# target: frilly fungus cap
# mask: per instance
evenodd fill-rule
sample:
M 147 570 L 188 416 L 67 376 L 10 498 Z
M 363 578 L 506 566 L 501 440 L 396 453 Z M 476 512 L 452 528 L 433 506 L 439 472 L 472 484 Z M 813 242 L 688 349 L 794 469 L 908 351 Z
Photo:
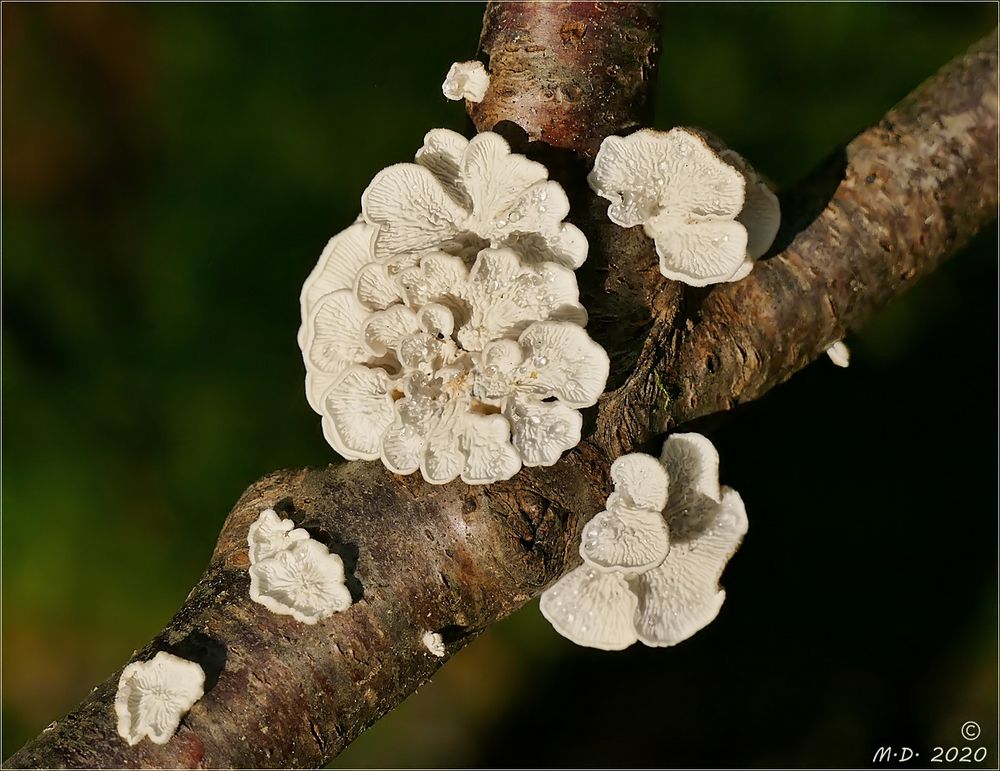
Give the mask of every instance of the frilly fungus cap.
M 205 674 L 200 665 L 161 650 L 149 661 L 131 663 L 125 667 L 120 677 L 115 702 L 118 734 L 132 747 L 145 737 L 155 744 L 165 744 L 173 736 L 182 718 L 204 694 Z
M 650 646 L 671 646 L 686 639 L 715 619 L 726 595 L 718 585 L 722 571 L 748 529 L 744 503 L 735 491 L 718 485 L 718 455 L 710 440 L 697 433 L 671 435 L 664 444 L 660 460 L 639 453 L 617 459 L 611 469 L 616 491 L 608 498 L 608 510 L 599 514 L 584 529 L 580 552 L 585 563 L 567 574 L 541 595 L 540 610 L 560 634 L 581 645 L 609 650 L 624 649 L 638 640 Z M 658 528 L 652 514 L 660 519 Z M 653 469 L 659 465 L 662 475 Z
M 738 280 L 749 274 L 754 260 L 766 252 L 774 238 L 780 218 L 777 199 L 738 153 L 728 150 L 716 151 L 699 133 L 679 127 L 665 132 L 645 128 L 626 137 L 612 136 L 604 138 L 588 181 L 594 192 L 612 202 L 607 211 L 611 221 L 623 227 L 642 225 L 647 235 L 654 239 L 662 275 L 695 286 Z
M 333 448 L 347 459 L 380 460 L 396 474 L 420 472 L 427 481 L 438 485 L 459 478 L 470 484 L 484 484 L 510 478 L 523 466 L 550 465 L 580 441 L 581 409 L 597 403 L 610 370 L 606 353 L 583 330 L 587 321 L 573 270 L 586 258 L 587 241 L 575 227 L 562 221 L 569 209 L 565 195 L 540 164 L 512 152 L 504 139 L 488 132 L 469 140 L 449 130 L 429 131 L 414 164 L 399 164 L 379 173 L 362 197 L 362 219 L 331 240 L 301 292 L 302 325 L 299 340 L 306 366 L 306 390 L 310 405 L 322 416 L 324 435 Z

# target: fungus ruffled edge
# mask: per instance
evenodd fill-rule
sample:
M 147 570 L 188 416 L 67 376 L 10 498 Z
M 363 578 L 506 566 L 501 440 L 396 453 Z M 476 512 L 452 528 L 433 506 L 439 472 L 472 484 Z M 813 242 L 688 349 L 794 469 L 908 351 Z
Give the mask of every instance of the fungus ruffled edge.
M 695 286 L 742 280 L 752 269 L 755 260 L 764 255 L 774 239 L 781 219 L 778 199 L 742 156 L 726 148 L 717 149 L 705 136 L 694 130 L 678 127 L 666 132 L 644 128 L 625 137 L 611 136 L 604 138 L 587 181 L 595 193 L 609 201 L 608 215 L 612 222 L 626 228 L 642 225 L 647 235 L 653 239 L 663 276 Z
M 279 519 L 274 509 L 265 509 L 248 529 L 248 546 L 250 586 L 249 595 L 252 600 L 278 615 L 290 615 L 299 622 L 311 625 L 334 614 L 348 609 L 353 602 L 347 586 L 343 562 L 339 555 L 331 553 L 325 545 L 311 538 L 305 530 L 292 528 L 292 521 Z
M 151 660 L 131 663 L 124 668 L 120 677 L 115 702 L 118 734 L 132 747 L 146 737 L 155 744 L 166 744 L 175 733 L 183 717 L 204 694 L 205 673 L 200 665 L 161 650 Z
M 541 595 L 540 611 L 559 633 L 579 645 L 607 650 L 621 650 L 638 641 L 653 647 L 673 646 L 689 637 L 716 618 L 726 595 L 718 583 L 728 561 L 741 542 L 748 525 L 743 499 L 733 490 L 718 485 L 718 455 L 712 443 L 699 433 L 674 434 L 666 440 L 659 460 L 643 454 L 622 456 L 608 508 L 624 500 L 658 503 L 661 498 L 648 496 L 649 491 L 664 489 L 666 495 L 660 516 L 669 534 L 665 550 L 651 537 L 642 544 L 650 552 L 664 554 L 656 563 L 637 567 L 631 557 L 635 549 L 606 550 L 614 559 L 598 559 L 586 545 L 592 522 L 585 526 L 580 550 L 585 563 L 565 575 Z M 653 462 L 662 466 L 668 485 L 648 484 Z M 610 531 L 630 539 L 633 533 L 625 526 Z M 641 469 L 647 470 L 645 477 L 634 473 Z M 604 511 L 594 519 L 600 524 Z
M 585 260 L 588 244 L 580 231 L 563 220 L 569 210 L 565 194 L 542 165 L 513 153 L 504 139 L 487 131 L 469 140 L 451 131 L 437 128 L 427 134 L 414 164 L 397 164 L 379 173 L 362 196 L 362 218 L 330 241 L 301 291 L 302 324 L 298 337 L 306 367 L 306 398 L 322 418 L 326 441 L 346 459 L 380 459 L 393 473 L 406 474 L 419 470 L 427 481 L 438 485 L 459 477 L 468 484 L 485 484 L 509 478 L 523 466 L 550 465 L 579 442 L 582 419 L 578 410 L 595 404 L 606 382 L 609 365 L 605 352 L 582 331 L 588 316 L 580 303 L 573 269 Z M 575 356 L 580 361 L 559 371 L 567 380 L 561 387 L 549 361 L 567 362 Z M 543 350 L 551 342 L 566 350 Z M 542 364 L 527 372 L 531 359 Z M 455 448 L 440 439 L 453 436 Z
M 490 79 L 485 67 L 480 61 L 456 62 L 452 64 L 442 84 L 442 92 L 447 99 L 454 101 L 466 100 L 470 102 L 477 103 L 482 101 L 489 86 Z

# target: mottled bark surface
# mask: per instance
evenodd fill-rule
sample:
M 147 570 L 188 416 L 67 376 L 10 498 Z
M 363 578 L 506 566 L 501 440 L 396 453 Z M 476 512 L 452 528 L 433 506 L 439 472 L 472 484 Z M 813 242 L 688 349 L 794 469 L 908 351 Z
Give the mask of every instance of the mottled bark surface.
M 544 143 L 547 147 L 593 158 L 604 136 L 628 131 L 650 122 L 652 106 L 650 86 L 659 60 L 659 21 L 655 5 L 644 3 L 489 3 L 479 47 L 491 71 L 491 85 L 482 103 L 470 106 L 470 114 L 480 130 L 508 122 L 515 124 L 534 142 Z
M 608 460 L 670 426 L 752 399 L 781 382 L 951 254 L 996 213 L 997 62 L 995 35 L 942 70 L 784 202 L 786 226 L 773 255 L 737 284 L 687 292 L 659 275 L 650 242 L 637 230 L 614 229 L 585 188 L 583 176 L 601 137 L 644 123 L 659 34 L 654 12 L 638 4 L 490 5 L 481 42 L 494 78 L 490 95 L 471 113 L 477 127 L 519 136 L 527 152 L 547 160 L 570 191 L 575 219 L 591 240 L 591 256 L 579 277 L 591 315 L 591 333 L 608 348 L 615 363 L 611 391 L 602 399 L 590 438 L 550 469 L 527 469 L 508 482 L 474 489 L 459 483 L 434 488 L 417 477 L 396 478 L 375 462 L 274 473 L 251 486 L 229 515 L 206 573 L 164 631 L 133 658 L 141 660 L 167 649 L 204 664 L 208 690 L 168 744 L 127 746 L 116 734 L 113 703 L 119 672 L 97 687 L 84 703 L 9 759 L 8 767 L 305 767 L 323 764 L 428 679 L 438 667 L 482 630 L 521 606 L 577 561 L 577 536 L 583 521 L 599 510 L 608 491 Z M 356 603 L 348 610 L 312 627 L 273 614 L 248 599 L 246 528 L 265 507 L 276 507 L 344 557 Z M 436 659 L 420 643 L 425 630 L 442 632 L 448 655 Z

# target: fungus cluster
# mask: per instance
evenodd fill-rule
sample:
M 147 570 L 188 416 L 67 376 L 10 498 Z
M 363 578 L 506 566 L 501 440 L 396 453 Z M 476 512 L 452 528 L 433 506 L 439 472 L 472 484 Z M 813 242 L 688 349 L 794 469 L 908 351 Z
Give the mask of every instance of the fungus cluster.
M 124 668 L 120 677 L 115 700 L 118 733 L 132 747 L 146 737 L 155 744 L 165 744 L 176 731 L 182 718 L 204 694 L 205 673 L 199 664 L 160 650 L 151 660 L 131 663 Z
M 607 355 L 585 332 L 587 314 L 580 303 L 574 270 L 587 258 L 587 240 L 576 227 L 563 221 L 570 208 L 565 193 L 542 165 L 513 152 L 498 134 L 484 133 L 469 140 L 447 129 L 429 131 L 412 164 L 397 164 L 379 172 L 363 194 L 360 220 L 332 239 L 302 289 L 299 341 L 306 367 L 306 391 L 310 405 L 321 415 L 325 438 L 347 459 L 379 459 L 396 474 L 419 472 L 430 483 L 443 484 L 459 477 L 469 484 L 484 484 L 510 478 L 523 466 L 550 465 L 580 440 L 581 409 L 595 404 L 605 385 L 609 366 Z
M 696 433 L 670 435 L 659 459 L 640 453 L 622 456 L 610 467 L 614 490 L 603 510 L 584 527 L 579 551 L 585 563 L 567 574 L 541 595 L 540 610 L 558 632 L 579 645 L 608 650 L 621 650 L 638 641 L 653 647 L 671 646 L 685 640 L 716 618 L 726 593 L 717 585 L 722 571 L 744 536 L 748 524 L 743 503 L 736 491 L 718 484 L 718 454 L 708 439 Z
M 626 228 L 642 225 L 646 234 L 654 240 L 663 276 L 695 286 L 742 280 L 752 269 L 754 261 L 765 254 L 776 236 L 780 220 L 778 199 L 745 160 L 732 150 L 714 147 L 703 135 L 683 127 L 664 132 L 645 128 L 626 137 L 610 136 L 604 139 L 587 180 L 595 193 L 611 202 L 607 213 L 612 222 Z
M 569 200 L 544 166 L 514 152 L 500 135 L 486 131 L 470 140 L 443 128 L 427 133 L 413 163 L 396 164 L 377 173 L 361 197 L 361 213 L 353 225 L 331 238 L 301 290 L 298 341 L 306 367 L 306 394 L 332 447 L 347 459 L 379 459 L 396 474 L 419 472 L 430 483 L 486 484 L 510 478 L 523 466 L 549 466 L 581 440 L 581 409 L 595 404 L 606 384 L 610 363 L 604 350 L 588 336 L 574 271 L 587 259 L 588 240 L 568 222 Z M 639 453 L 621 457 L 610 467 L 614 489 L 603 510 L 583 529 L 580 550 L 584 563 L 542 594 L 540 610 L 558 632 L 581 645 L 616 651 L 638 642 L 665 647 L 686 639 L 715 618 L 725 597 L 718 579 L 748 527 L 740 495 L 718 484 L 718 457 L 712 444 L 699 434 L 676 434 L 665 442 L 660 459 Z M 610 203 L 608 217 L 623 228 L 641 225 L 654 242 L 664 276 L 698 286 L 742 279 L 771 245 L 779 224 L 778 200 L 742 157 L 689 129 L 649 130 L 604 139 L 587 182 Z M 310 625 L 352 606 L 342 559 L 269 508 L 247 530 L 251 599 L 272 611 Z M 161 650 L 150 661 L 129 663 L 121 674 L 115 701 L 118 734 L 133 746 L 144 738 L 164 745 L 204 691 L 205 674 L 200 665 Z M 441 88 L 447 99 L 480 102 L 490 85 L 484 65 L 472 61 L 453 64 Z M 448 653 L 441 633 L 426 630 L 420 642 L 434 658 Z M 835 364 L 847 366 L 847 348 L 839 341 L 827 351 Z
M 352 603 L 351 593 L 346 586 L 344 565 L 339 555 L 331 553 L 325 545 L 312 539 L 306 530 L 295 528 L 291 520 L 281 519 L 272 508 L 261 512 L 257 520 L 249 527 L 247 534 L 251 599 L 277 614 L 290 615 L 301 623 L 312 624 L 335 613 L 346 610 Z

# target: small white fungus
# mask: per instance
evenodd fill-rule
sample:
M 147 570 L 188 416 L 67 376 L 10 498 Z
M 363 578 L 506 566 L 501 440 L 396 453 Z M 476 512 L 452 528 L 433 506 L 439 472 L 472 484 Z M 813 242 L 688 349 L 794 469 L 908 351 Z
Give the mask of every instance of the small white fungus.
M 642 225 L 646 234 L 654 240 L 663 276 L 695 286 L 740 280 L 750 272 L 754 260 L 763 255 L 772 244 L 780 218 L 777 199 L 741 156 L 730 150 L 717 151 L 699 134 L 689 129 L 675 128 L 666 133 L 646 128 L 626 137 L 612 136 L 604 138 L 588 181 L 594 192 L 610 201 L 608 216 L 614 223 L 626 228 Z
M 635 454 L 620 457 L 611 468 L 616 491 L 608 498 L 608 507 L 584 528 L 580 552 L 585 563 L 564 576 L 541 595 L 540 610 L 559 633 L 580 645 L 608 650 L 624 649 L 638 640 L 649 646 L 668 646 L 683 641 L 714 620 L 726 595 L 718 586 L 720 575 L 748 529 L 743 502 L 735 491 L 718 485 L 718 454 L 708 438 L 689 432 L 668 437 L 658 462 L 649 455 Z M 655 513 L 666 533 L 653 526 L 652 511 L 640 506 L 661 505 Z M 661 467 L 662 476 L 653 470 L 655 464 Z
M 479 61 L 453 62 L 442 85 L 442 92 L 447 99 L 455 101 L 465 99 L 471 102 L 477 103 L 482 101 L 489 86 L 490 78 L 483 64 Z
M 250 598 L 276 614 L 291 615 L 301 623 L 312 624 L 335 613 L 346 610 L 353 602 L 347 586 L 343 562 L 339 555 L 330 553 L 325 545 L 312 539 L 304 529 L 291 529 L 292 521 L 279 519 L 272 508 L 263 511 L 248 530 L 250 590 Z
M 124 669 L 120 677 L 115 702 L 118 734 L 132 747 L 145 737 L 155 744 L 165 744 L 176 731 L 182 718 L 203 695 L 205 675 L 200 665 L 161 650 L 150 661 L 129 663 Z
M 630 589 L 624 576 L 618 571 L 601 571 L 585 564 L 568 573 L 542 594 L 540 604 L 541 613 L 553 626 L 557 632 L 578 645 L 606 650 L 622 650 L 636 642 L 635 617 L 637 599 Z
M 576 269 L 586 260 L 588 244 L 580 229 L 563 221 L 569 211 L 569 200 L 559 183 L 548 179 L 547 167 L 520 154 L 512 153 L 507 140 L 493 132 L 482 132 L 469 140 L 447 128 L 429 131 L 413 163 L 391 165 L 377 174 L 362 195 L 362 215 L 365 222 L 378 228 L 372 250 L 377 261 L 389 264 L 413 264 L 422 254 L 435 249 L 465 257 L 473 256 L 486 246 L 512 248 L 527 262 L 552 261 Z
M 436 632 L 426 631 L 422 637 L 422 643 L 433 656 L 438 657 L 442 657 L 446 655 L 446 650 L 442 635 Z
M 261 512 L 258 518 L 248 529 L 248 554 L 251 565 L 260 560 L 273 556 L 278 552 L 286 548 L 295 541 L 309 539 L 309 533 L 299 528 L 294 528 L 294 523 L 288 519 L 281 519 L 273 509 L 268 509 Z
M 839 367 L 846 368 L 850 365 L 850 351 L 847 345 L 842 341 L 837 341 L 826 350 L 827 355 L 833 364 Z

